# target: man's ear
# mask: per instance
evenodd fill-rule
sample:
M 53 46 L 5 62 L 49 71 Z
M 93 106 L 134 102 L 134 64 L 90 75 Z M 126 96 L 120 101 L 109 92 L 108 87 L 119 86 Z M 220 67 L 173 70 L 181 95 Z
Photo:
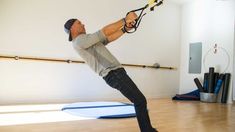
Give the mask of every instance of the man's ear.
M 71 32 L 75 31 L 74 30 L 74 26 L 71 26 L 70 31 Z
M 73 34 L 77 32 L 77 28 L 76 30 L 75 26 L 72 26 L 70 29 L 70 33 Z

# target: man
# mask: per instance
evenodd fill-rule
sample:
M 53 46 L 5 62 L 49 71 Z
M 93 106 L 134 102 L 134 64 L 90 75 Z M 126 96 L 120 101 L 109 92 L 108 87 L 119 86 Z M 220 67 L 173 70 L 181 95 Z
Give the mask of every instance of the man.
M 134 12 L 130 12 L 125 18 L 113 23 L 106 26 L 100 30 L 95 33 L 91 34 L 86 34 L 85 26 L 82 22 L 77 19 L 71 19 L 67 21 L 64 25 L 65 30 L 69 35 L 69 41 L 73 41 L 73 46 L 78 53 L 91 68 L 104 79 L 109 86 L 118 90 L 133 103 L 135 107 L 136 115 L 141 132 L 157 132 L 157 130 L 152 127 L 149 117 L 147 109 L 147 102 L 145 97 L 130 78 L 124 69 L 119 62 L 109 51 L 105 46 L 111 42 L 117 39 L 123 35 L 126 30 L 130 30 L 132 28 L 125 29 L 123 28 L 126 23 L 129 28 L 133 25 L 137 16 Z

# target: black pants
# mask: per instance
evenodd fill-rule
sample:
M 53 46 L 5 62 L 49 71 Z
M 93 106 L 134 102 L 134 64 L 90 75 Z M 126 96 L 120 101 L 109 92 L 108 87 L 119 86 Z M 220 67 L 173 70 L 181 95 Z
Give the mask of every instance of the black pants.
M 135 84 L 126 73 L 127 72 L 123 69 L 125 68 L 121 68 L 116 70 L 110 71 L 108 75 L 104 77 L 104 79 L 109 86 L 118 90 L 133 103 L 134 103 L 136 114 L 136 115 L 141 132 L 155 132 L 157 131 L 153 128 L 152 128 L 148 113 L 147 108 L 147 102 L 145 97 L 137 87 Z

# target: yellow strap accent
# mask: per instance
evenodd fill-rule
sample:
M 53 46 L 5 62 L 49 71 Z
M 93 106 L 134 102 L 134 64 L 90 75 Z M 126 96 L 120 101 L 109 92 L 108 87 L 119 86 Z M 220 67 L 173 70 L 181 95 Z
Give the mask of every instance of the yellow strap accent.
M 151 6 L 153 3 L 154 5 L 155 0 L 148 0 L 149 2 L 147 3 Z

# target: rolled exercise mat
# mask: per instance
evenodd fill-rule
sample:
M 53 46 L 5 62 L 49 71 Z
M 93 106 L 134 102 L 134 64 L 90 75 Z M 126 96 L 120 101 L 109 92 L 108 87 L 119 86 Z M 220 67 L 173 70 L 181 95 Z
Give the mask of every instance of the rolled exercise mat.
M 224 74 L 220 74 L 219 77 L 219 78 L 216 84 L 214 93 L 217 94 L 218 94 L 221 88 L 224 78 Z
M 177 95 L 173 97 L 172 100 L 180 100 L 185 101 L 183 100 L 188 101 L 186 100 L 195 101 L 199 101 L 200 99 L 200 93 L 198 89 L 197 89 L 193 91 L 188 93 L 182 94 L 175 94 Z
M 222 94 L 221 103 L 227 103 L 228 92 L 229 90 L 230 77 L 231 77 L 230 73 L 226 73 L 224 79 L 223 91 Z
M 211 67 L 209 69 L 208 84 L 208 93 L 213 93 L 214 89 L 214 81 L 215 83 L 214 78 L 214 69 L 215 68 Z
M 208 79 L 209 73 L 204 73 L 204 77 L 203 86 L 205 92 L 208 92 Z
M 92 118 L 124 118 L 135 117 L 136 115 L 135 110 L 133 104 L 124 103 L 118 102 L 77 102 L 79 103 L 74 103 L 67 105 L 62 108 L 62 111 L 76 116 Z
M 196 85 L 200 92 L 204 92 L 204 90 L 198 78 L 195 78 L 194 81 Z

